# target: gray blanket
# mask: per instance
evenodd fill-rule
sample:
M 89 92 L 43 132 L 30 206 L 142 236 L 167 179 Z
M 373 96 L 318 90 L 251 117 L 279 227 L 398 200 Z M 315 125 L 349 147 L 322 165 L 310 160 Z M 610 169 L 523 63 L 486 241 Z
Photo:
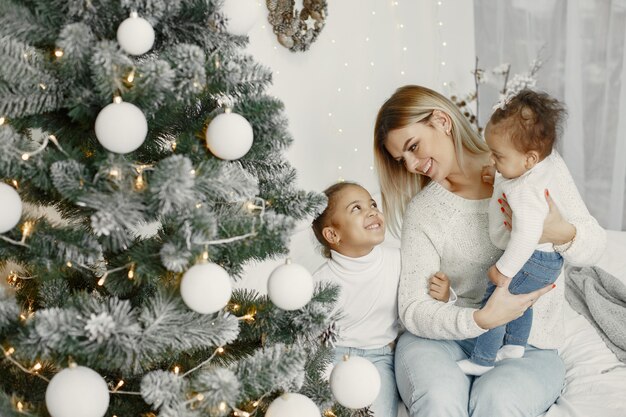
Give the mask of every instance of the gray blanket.
M 584 316 L 595 328 L 608 347 L 612 350 L 620 361 L 626 363 L 626 286 L 615 277 L 598 267 L 570 267 L 566 267 L 566 284 L 565 297 L 575 311 Z

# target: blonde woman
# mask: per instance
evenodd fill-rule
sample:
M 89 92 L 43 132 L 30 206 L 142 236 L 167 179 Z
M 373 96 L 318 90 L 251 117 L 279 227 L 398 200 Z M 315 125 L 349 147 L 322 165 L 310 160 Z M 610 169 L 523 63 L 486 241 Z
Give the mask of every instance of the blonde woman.
M 545 411 L 558 397 L 563 386 L 565 369 L 557 352 L 563 333 L 562 301 L 564 285 L 550 286 L 525 294 L 513 295 L 508 290 L 508 283 L 497 287 L 485 305 L 480 309 L 487 282 L 487 270 L 503 253 L 491 243 L 488 230 L 488 206 L 493 190 L 492 184 L 483 181 L 484 167 L 490 164 L 489 149 L 452 102 L 437 92 L 421 86 L 406 86 L 397 90 L 380 108 L 375 125 L 374 152 L 383 200 L 383 209 L 392 232 L 401 233 L 402 268 L 398 299 L 400 320 L 408 331 L 400 337 L 396 350 L 396 378 L 400 394 L 412 416 L 536 416 Z M 606 239 L 605 232 L 588 212 L 562 159 L 557 155 L 557 182 L 570 216 L 564 219 L 547 196 L 550 211 L 545 222 L 541 241 L 559 245 L 564 260 L 578 264 L 592 264 L 602 255 Z M 534 304 L 535 320 L 525 357 L 519 360 L 498 362 L 493 370 L 478 378 L 465 375 L 455 362 L 469 358 L 476 338 L 487 330 L 507 323 L 519 317 Z M 458 297 L 455 304 L 439 302 L 428 295 L 429 280 L 438 272 L 446 273 Z

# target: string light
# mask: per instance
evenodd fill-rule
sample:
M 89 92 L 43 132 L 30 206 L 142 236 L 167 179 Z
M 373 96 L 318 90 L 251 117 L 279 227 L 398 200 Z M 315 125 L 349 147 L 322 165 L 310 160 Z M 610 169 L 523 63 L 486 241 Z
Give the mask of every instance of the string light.
M 34 222 L 32 221 L 26 221 L 23 223 L 22 230 L 22 236 L 21 243 L 24 243 L 27 237 L 31 234 L 34 227 Z
M 115 387 L 111 392 L 115 393 L 116 392 L 124 385 L 124 381 L 122 380 L 120 380 Z
M 63 57 L 64 53 L 62 49 L 58 48 L 56 50 L 55 48 L 54 55 L 55 57 L 59 58 Z
M 129 74 L 126 79 L 128 83 L 132 83 L 134 81 L 135 75 L 135 71 L 133 68 Z
M 119 95 L 115 95 L 117 96 L 114 96 L 113 101 L 115 104 L 119 104 L 122 103 L 122 99 Z
M 6 118 L 4 117 L 0 117 L 0 126 L 4 124 L 6 122 Z
M 19 189 L 18 184 L 17 180 L 14 179 L 13 181 L 12 179 L 12 183 L 17 190 L 18 187 Z
M 135 267 L 135 264 L 133 264 L 129 270 L 128 273 L 128 279 L 134 279 L 135 272 L 134 274 Z
M 180 371 L 180 366 L 176 365 L 173 370 L 174 372 L 174 374 L 178 375 Z

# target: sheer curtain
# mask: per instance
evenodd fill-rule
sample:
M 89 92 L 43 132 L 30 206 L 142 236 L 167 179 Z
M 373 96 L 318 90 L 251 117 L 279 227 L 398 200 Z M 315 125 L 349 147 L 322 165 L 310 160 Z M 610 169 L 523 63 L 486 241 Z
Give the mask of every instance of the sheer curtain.
M 539 58 L 543 63 L 537 74 L 537 88 L 548 92 L 566 103 L 569 115 L 563 137 L 558 146 L 590 211 L 605 228 L 626 231 L 626 0 L 546 0 L 536 1 L 514 0 L 510 1 L 474 0 L 476 52 L 479 59 L 478 67 L 487 70 L 503 63 L 511 63 L 511 74 L 527 72 L 532 59 Z M 480 87 L 480 121 L 486 121 L 497 96 L 497 88 Z

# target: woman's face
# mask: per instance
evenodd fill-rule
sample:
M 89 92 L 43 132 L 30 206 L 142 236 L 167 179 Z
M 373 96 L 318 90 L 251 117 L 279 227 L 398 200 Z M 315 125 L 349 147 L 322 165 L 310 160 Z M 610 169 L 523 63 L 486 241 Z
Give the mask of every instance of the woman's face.
M 386 149 L 392 157 L 406 168 L 409 172 L 430 177 L 433 181 L 440 182 L 449 176 L 456 164 L 456 159 L 454 145 L 451 137 L 446 134 L 444 129 L 436 123 L 424 122 L 416 122 L 405 127 L 389 132 L 385 144 Z

